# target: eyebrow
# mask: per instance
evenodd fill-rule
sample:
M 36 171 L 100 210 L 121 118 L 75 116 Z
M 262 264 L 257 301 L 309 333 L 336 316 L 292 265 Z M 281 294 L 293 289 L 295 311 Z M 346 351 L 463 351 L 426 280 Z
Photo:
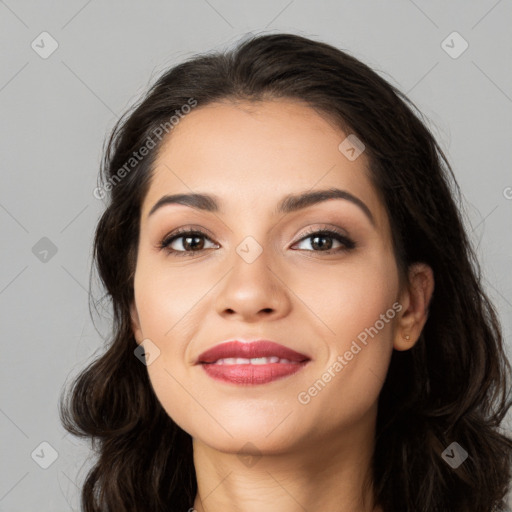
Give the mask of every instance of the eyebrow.
M 358 206 L 368 218 L 373 226 L 375 226 L 375 220 L 370 210 L 362 200 L 347 191 L 336 188 L 330 188 L 328 189 L 287 195 L 279 202 L 273 214 L 285 214 L 297 211 L 328 200 L 335 199 L 341 199 L 349 201 Z M 171 204 L 178 204 L 188 206 L 193 208 L 210 212 L 220 212 L 219 202 L 216 197 L 211 195 L 199 193 L 191 193 L 189 194 L 184 194 L 164 195 L 156 202 L 149 212 L 148 217 L 155 213 L 161 207 Z

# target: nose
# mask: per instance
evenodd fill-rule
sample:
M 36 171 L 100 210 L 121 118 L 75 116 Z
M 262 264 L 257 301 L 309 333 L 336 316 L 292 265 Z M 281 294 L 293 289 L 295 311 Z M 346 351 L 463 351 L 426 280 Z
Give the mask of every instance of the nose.
M 218 292 L 215 305 L 218 314 L 227 318 L 236 319 L 248 323 L 252 323 L 266 319 L 275 320 L 287 315 L 291 309 L 292 303 L 291 299 L 292 293 L 286 284 L 286 274 L 264 251 L 253 261 L 236 254 L 234 255 L 230 269 L 219 284 Z

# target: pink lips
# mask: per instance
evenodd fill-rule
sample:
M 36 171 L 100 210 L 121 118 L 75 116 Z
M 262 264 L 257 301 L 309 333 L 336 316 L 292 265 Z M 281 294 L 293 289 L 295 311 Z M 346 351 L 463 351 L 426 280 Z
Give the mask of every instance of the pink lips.
M 246 343 L 238 341 L 231 341 L 219 344 L 204 352 L 198 358 L 195 364 L 200 364 L 209 376 L 215 379 L 236 384 L 262 384 L 294 374 L 306 365 L 311 360 L 308 356 L 295 351 L 274 342 L 263 340 Z M 219 359 L 236 358 L 250 359 L 275 357 L 288 360 L 290 362 L 276 362 L 260 364 L 215 364 Z

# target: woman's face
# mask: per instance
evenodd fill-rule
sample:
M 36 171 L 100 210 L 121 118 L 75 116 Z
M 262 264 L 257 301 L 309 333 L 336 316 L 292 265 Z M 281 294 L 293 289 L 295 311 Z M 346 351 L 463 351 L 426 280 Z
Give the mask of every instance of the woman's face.
M 314 110 L 298 102 L 281 100 L 256 103 L 218 103 L 194 109 L 174 128 L 158 155 L 152 182 L 142 206 L 138 257 L 134 281 L 135 302 L 132 314 L 136 339 L 150 353 L 147 368 L 156 395 L 169 416 L 196 440 L 222 451 L 237 451 L 248 442 L 262 452 L 285 451 L 329 438 L 351 440 L 351 434 L 375 418 L 378 396 L 386 374 L 395 339 L 400 335 L 396 323 L 401 308 L 397 266 L 392 249 L 390 228 L 385 210 L 368 177 L 367 156 L 343 142 L 348 136 Z M 242 374 L 267 375 L 278 367 L 297 370 L 273 380 L 254 383 L 215 379 L 198 360 L 200 354 L 226 340 L 263 340 L 273 341 L 308 357 L 306 364 L 270 362 L 241 369 Z M 153 210 L 163 195 L 202 194 L 214 197 L 216 206 L 206 202 L 189 205 L 168 202 Z M 343 190 L 346 196 L 317 202 L 283 202 L 287 198 L 329 189 Z M 178 235 L 165 249 L 158 246 L 179 228 L 203 231 L 206 235 Z M 216 369 L 230 375 L 237 371 L 218 364 Z M 313 235 L 322 229 L 336 233 Z

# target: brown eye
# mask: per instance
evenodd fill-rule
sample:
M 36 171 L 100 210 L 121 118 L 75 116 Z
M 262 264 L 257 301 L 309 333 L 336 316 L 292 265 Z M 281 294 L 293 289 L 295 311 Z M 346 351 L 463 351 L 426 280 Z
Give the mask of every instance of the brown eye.
M 200 230 L 189 230 L 185 229 L 183 230 L 179 230 L 169 236 L 166 236 L 159 244 L 159 248 L 165 250 L 171 254 L 178 256 L 190 255 L 190 253 L 199 252 L 205 249 L 205 240 L 211 241 L 207 234 Z M 180 246 L 184 249 L 179 249 L 175 246 Z M 171 247 L 174 243 L 175 247 Z
M 310 245 L 313 249 L 312 252 L 322 252 L 328 254 L 350 250 L 355 248 L 356 244 L 343 234 L 332 230 L 317 230 L 309 233 L 301 238 L 300 242 L 307 240 L 311 240 Z M 341 244 L 341 247 L 332 249 L 334 241 L 334 240 Z M 309 250 L 303 248 L 301 250 Z

